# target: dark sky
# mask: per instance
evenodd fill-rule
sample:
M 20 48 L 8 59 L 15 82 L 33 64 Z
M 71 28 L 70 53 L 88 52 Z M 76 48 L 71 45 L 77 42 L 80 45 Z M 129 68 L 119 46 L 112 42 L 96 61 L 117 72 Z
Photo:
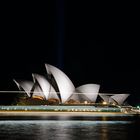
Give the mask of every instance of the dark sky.
M 101 84 L 101 88 L 100 92 L 128 93 L 132 94 L 132 98 L 138 102 L 140 101 L 140 96 L 138 83 L 139 79 L 139 53 L 138 49 L 139 45 L 139 40 L 138 36 L 139 32 L 139 22 L 137 7 L 135 7 L 131 4 L 127 3 L 93 3 L 90 1 L 77 1 L 65 0 L 53 1 L 51 0 L 44 4 L 42 3 L 1 3 L 1 7 L 0 18 L 1 22 L 0 29 L 1 38 L 0 45 L 0 90 L 13 90 L 17 89 L 12 80 L 14 78 L 16 79 L 31 80 L 31 73 L 45 74 L 45 70 L 44 63 L 48 63 L 58 67 L 64 71 L 70 78 L 73 82 L 75 86 L 79 86 L 83 84 L 92 83 L 96 83 Z

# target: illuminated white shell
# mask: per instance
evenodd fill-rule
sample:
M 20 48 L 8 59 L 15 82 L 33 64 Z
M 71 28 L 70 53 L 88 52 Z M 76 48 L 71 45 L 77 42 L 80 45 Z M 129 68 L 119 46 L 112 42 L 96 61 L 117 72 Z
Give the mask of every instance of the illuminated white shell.
M 129 95 L 130 94 L 117 94 L 110 97 L 115 100 L 119 105 L 122 105 Z
M 32 81 L 22 81 L 18 82 L 15 80 L 13 80 L 16 84 L 18 86 L 19 90 L 23 90 L 22 89 L 27 93 L 28 97 L 31 97 L 31 94 L 30 93 L 32 88 L 34 84 Z
M 97 97 L 99 92 L 100 85 L 96 84 L 86 84 L 81 86 L 80 86 L 76 88 L 76 90 L 78 93 L 82 93 L 89 98 L 92 102 L 96 102 Z
M 37 74 L 33 74 L 34 79 L 36 79 L 38 83 L 39 84 L 43 94 L 44 95 L 46 99 L 53 98 L 58 98 L 57 94 L 53 87 L 52 86 L 47 80 L 44 76 Z
M 45 64 L 46 69 L 48 74 L 52 74 L 56 82 L 59 89 L 59 90 L 61 97 L 62 103 L 63 103 L 72 95 L 75 90 L 75 88 L 72 82 L 67 76 L 66 74 L 59 69 L 51 65 L 47 64 Z

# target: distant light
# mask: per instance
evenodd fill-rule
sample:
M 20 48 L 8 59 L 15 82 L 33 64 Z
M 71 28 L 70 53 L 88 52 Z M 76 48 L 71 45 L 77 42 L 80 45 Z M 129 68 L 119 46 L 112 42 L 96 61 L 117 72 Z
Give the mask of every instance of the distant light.
M 127 111 L 124 111 L 124 113 L 127 113 Z
M 140 106 L 137 106 L 138 109 L 140 109 Z
M 104 101 L 102 104 L 105 105 L 108 103 Z
M 31 98 L 37 99 L 44 100 L 44 98 L 40 96 L 35 95 Z
M 88 101 L 84 101 L 84 104 L 88 104 Z

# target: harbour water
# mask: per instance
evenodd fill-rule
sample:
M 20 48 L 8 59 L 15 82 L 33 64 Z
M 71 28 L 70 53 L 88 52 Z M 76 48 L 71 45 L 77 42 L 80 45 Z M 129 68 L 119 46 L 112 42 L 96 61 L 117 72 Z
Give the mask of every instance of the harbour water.
M 0 119 L 0 139 L 3 140 L 55 140 L 125 140 L 134 139 L 135 137 L 140 138 L 140 126 L 139 117 L 138 119 L 124 120 L 112 119 L 114 120 L 108 120 L 107 118 L 104 120 L 98 120 L 97 118 L 92 120 L 88 120 L 83 118 L 84 117 L 73 120 L 75 119 L 68 118 L 70 119 L 63 119 L 58 117 L 58 118 L 46 120 L 41 118 L 37 120 L 28 119 L 20 120 L 16 119 L 10 120 L 10 118 L 5 120 Z

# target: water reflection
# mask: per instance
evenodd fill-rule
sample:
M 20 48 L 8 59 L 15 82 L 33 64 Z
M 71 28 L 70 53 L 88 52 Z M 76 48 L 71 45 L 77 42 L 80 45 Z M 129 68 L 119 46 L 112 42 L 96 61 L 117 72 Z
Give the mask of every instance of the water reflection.
M 139 132 L 138 134 L 136 128 L 139 130 L 140 127 L 133 122 L 131 121 L 84 121 L 78 120 L 72 121 L 68 120 L 63 121 L 39 120 L 21 121 L 23 120 L 17 121 L 12 121 L 14 120 L 10 121 L 0 121 L 0 139 L 24 139 L 29 140 L 27 139 L 34 140 L 42 140 L 46 139 L 51 140 L 74 140 L 80 140 L 87 140 L 85 139 L 91 140 L 95 139 L 102 140 L 115 140 L 124 139 L 122 140 L 131 139 L 135 135 L 139 136 Z M 136 132 L 133 131 L 136 130 Z

